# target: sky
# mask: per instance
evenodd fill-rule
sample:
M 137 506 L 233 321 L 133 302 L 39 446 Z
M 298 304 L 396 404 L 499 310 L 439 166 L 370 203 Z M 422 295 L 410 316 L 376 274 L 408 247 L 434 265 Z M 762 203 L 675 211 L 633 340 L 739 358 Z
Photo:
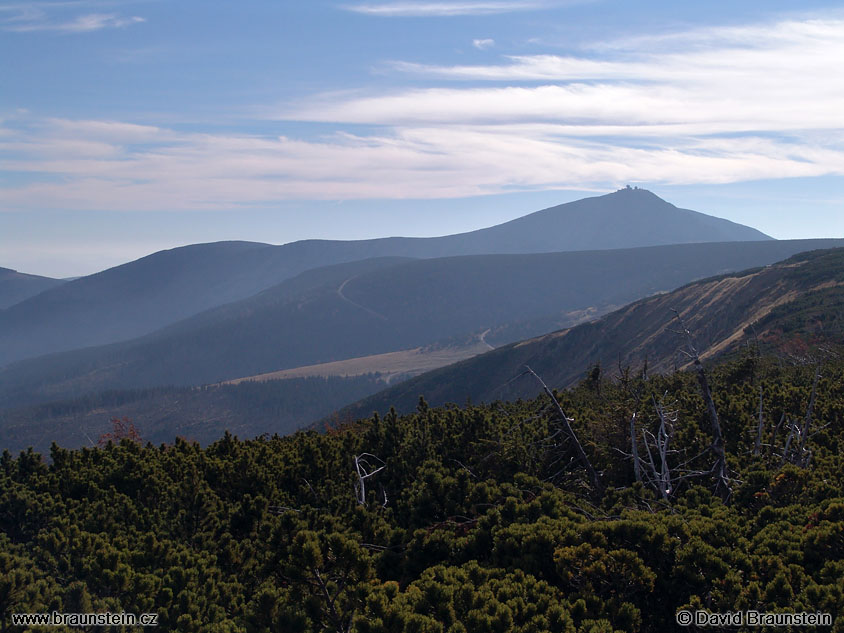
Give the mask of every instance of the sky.
M 396 235 L 435 236 L 491 226 L 543 208 L 631 185 L 643 186 L 676 205 L 747 224 L 777 238 L 844 237 L 844 14 L 841 2 L 761 0 L 691 2 L 600 0 L 255 0 L 139 0 L 0 1 L 0 266 L 59 278 L 89 274 L 165 248 L 234 238 L 278 244 L 306 238 L 355 239 Z

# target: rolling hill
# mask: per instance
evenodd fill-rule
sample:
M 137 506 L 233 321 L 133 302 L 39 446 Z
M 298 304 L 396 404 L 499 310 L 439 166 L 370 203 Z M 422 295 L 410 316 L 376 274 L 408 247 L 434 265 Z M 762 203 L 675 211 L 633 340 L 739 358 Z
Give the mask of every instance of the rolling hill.
M 32 447 L 37 451 L 47 453 L 52 442 L 68 447 L 96 446 L 99 437 L 113 430 L 111 420 L 128 418 L 134 424 L 143 440 L 159 444 L 180 437 L 206 444 L 215 441 L 227 431 L 246 437 L 264 434 L 289 434 L 344 405 L 378 391 L 386 385 L 376 375 L 364 375 L 351 378 L 302 378 L 206 387 L 158 387 L 150 389 L 110 391 L 50 403 L 0 411 L 0 451 L 7 449 L 14 453 Z
M 721 219 L 678 208 L 646 190 L 625 189 L 618 192 L 555 206 L 494 227 L 455 235 L 431 238 L 387 238 L 352 241 L 306 240 L 278 246 L 249 242 L 221 242 L 170 249 L 67 283 L 0 310 L 0 365 L 45 354 L 122 341 L 141 336 L 216 306 L 244 299 L 309 269 L 370 258 L 392 256 L 423 258 L 481 254 L 511 254 L 625 248 L 675 243 L 770 240 L 759 231 Z
M 342 419 L 355 419 L 394 407 L 401 412 L 413 411 L 421 394 L 431 404 L 478 402 L 534 397 L 540 390 L 533 378 L 523 375 L 527 364 L 549 384 L 558 387 L 572 386 L 596 365 L 617 374 L 619 365 L 639 370 L 646 364 L 649 372 L 666 372 L 686 366 L 690 360 L 679 351 L 685 343 L 674 314 L 675 309 L 694 336 L 703 361 L 731 352 L 751 337 L 763 345 L 775 346 L 783 342 L 828 340 L 844 344 L 844 248 L 800 253 L 778 264 L 692 283 L 672 292 L 646 298 L 591 322 L 498 348 L 487 353 L 413 378 L 349 406 L 336 414 Z
M 0 267 L 0 311 L 41 293 L 52 288 L 60 286 L 66 282 L 59 279 L 27 274 L 10 269 Z
M 318 362 L 355 358 L 369 374 L 395 371 L 395 354 L 359 359 L 365 354 L 413 348 L 420 340 L 470 330 L 478 334 L 490 328 L 485 340 L 504 341 L 515 332 L 529 330 L 532 325 L 564 321 L 574 305 L 619 305 L 644 295 L 657 293 L 709 274 L 770 262 L 829 241 L 765 242 L 688 245 L 607 251 L 512 256 L 482 256 L 427 260 L 376 259 L 312 270 L 247 300 L 217 308 L 143 338 L 125 343 L 60 354 L 18 363 L 0 371 L 0 395 L 5 409 L 111 389 L 144 388 L 171 384 L 187 386 L 245 377 L 285 368 L 292 377 L 312 375 L 299 367 Z M 165 404 L 145 408 L 149 423 L 161 429 L 160 420 L 175 420 L 180 414 L 198 420 L 203 401 L 170 397 Z M 226 414 L 256 434 L 265 431 L 244 411 Z M 101 421 L 110 414 L 122 415 L 125 409 L 92 411 Z M 448 374 L 456 389 L 472 377 Z M 408 392 L 418 397 L 419 382 L 410 381 Z M 410 363 L 420 359 L 407 352 L 400 361 Z M 494 359 L 508 347 L 477 358 Z M 584 372 L 578 358 L 573 376 Z M 547 314 L 545 318 L 527 319 L 531 314 Z M 15 414 L 16 425 L 25 423 L 19 414 Z

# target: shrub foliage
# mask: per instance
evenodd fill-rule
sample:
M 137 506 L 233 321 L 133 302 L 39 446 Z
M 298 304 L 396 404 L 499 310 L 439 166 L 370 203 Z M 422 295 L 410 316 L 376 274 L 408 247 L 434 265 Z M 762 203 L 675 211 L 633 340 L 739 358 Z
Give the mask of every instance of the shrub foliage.
M 844 363 L 834 358 L 803 365 L 747 354 L 707 371 L 725 437 L 731 492 L 726 502 L 713 492 L 710 422 L 695 374 L 644 377 L 626 367 L 615 373 L 593 367 L 580 387 L 555 395 L 602 482 L 596 491 L 560 429 L 558 410 L 546 396 L 534 400 L 431 409 L 421 400 L 416 414 L 400 417 L 393 412 L 319 433 L 315 431 L 243 441 L 228 434 L 206 448 L 183 440 L 158 446 L 116 437 L 100 447 L 69 451 L 54 445 L 48 460 L 30 451 L 0 459 L 0 628 L 9 624 L 10 612 L 157 612 L 164 631 L 278 631 L 490 633 L 559 631 L 569 633 L 674 631 L 677 609 L 841 612 L 844 605 Z M 637 479 L 631 456 L 631 418 L 643 460 L 660 435 L 660 411 L 667 416 L 671 442 L 665 457 L 673 487 L 665 495 L 646 472 Z M 807 432 L 806 420 L 813 388 L 816 393 Z

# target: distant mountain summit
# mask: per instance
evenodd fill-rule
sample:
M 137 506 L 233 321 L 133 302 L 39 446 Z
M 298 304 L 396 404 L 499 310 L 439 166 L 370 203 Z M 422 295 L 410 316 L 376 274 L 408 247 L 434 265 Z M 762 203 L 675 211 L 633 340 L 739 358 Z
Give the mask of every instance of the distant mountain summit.
M 584 317 L 664 291 L 703 277 L 770 264 L 815 246 L 844 245 L 844 240 L 773 240 L 656 246 L 640 248 L 513 255 L 482 255 L 424 259 L 376 258 L 309 270 L 247 299 L 214 308 L 147 335 L 124 342 L 34 358 L 0 368 L 0 409 L 111 389 L 147 388 L 165 385 L 201 385 L 299 367 L 406 350 L 448 341 L 461 345 L 483 334 L 485 343 L 494 346 L 551 331 Z M 568 354 L 548 361 L 570 367 Z M 635 331 L 626 331 L 622 340 L 633 339 Z M 647 318 L 637 321 L 644 332 Z
M 477 252 L 519 253 L 611 249 L 686 243 L 771 240 L 771 237 L 753 228 L 691 210 L 679 208 L 645 189 L 627 187 L 612 193 L 554 206 L 499 225 L 469 233 L 438 239 L 449 240 L 470 240 Z
M 348 261 L 365 257 L 401 256 L 425 258 L 489 254 L 524 254 L 571 251 L 602 250 L 694 243 L 773 240 L 770 236 L 750 227 L 691 210 L 679 208 L 645 189 L 626 187 L 612 193 L 561 204 L 491 227 L 446 236 L 422 238 L 394 237 L 352 241 L 307 240 L 287 244 L 277 248 L 290 249 L 312 258 L 315 249 L 330 254 L 336 263 L 343 260 L 336 258 L 341 254 Z
M 398 256 L 425 259 L 466 255 L 514 255 L 570 251 L 602 250 L 689 243 L 771 240 L 755 229 L 672 205 L 647 190 L 626 188 L 613 193 L 562 204 L 492 227 L 450 236 L 423 238 L 394 237 L 354 241 L 304 240 L 278 246 L 252 242 L 220 242 L 175 248 L 65 283 L 49 280 L 61 286 L 31 293 L 25 301 L 18 294 L 3 305 L 0 287 L 0 364 L 49 353 L 120 341 L 137 337 L 214 307 L 244 299 L 310 269 L 373 258 Z
M 694 243 L 773 240 L 770 236 L 750 227 L 691 210 L 679 208 L 645 189 L 626 187 L 612 193 L 561 204 L 494 226 L 463 233 L 439 237 L 423 238 L 396 237 L 346 242 L 311 240 L 284 245 L 288 247 L 335 244 L 334 249 L 353 249 L 365 244 L 374 256 L 400 255 L 423 258 L 487 254 L 525 254 L 549 252 L 601 250 Z

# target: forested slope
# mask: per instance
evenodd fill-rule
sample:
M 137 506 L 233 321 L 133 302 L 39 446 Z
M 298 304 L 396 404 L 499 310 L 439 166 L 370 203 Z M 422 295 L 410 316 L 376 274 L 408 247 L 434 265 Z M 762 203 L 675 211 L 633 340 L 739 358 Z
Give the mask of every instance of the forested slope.
M 671 292 L 648 297 L 591 322 L 505 346 L 468 360 L 423 374 L 376 394 L 341 411 L 339 416 L 354 418 L 395 407 L 400 411 L 411 411 L 421 393 L 433 404 L 493 401 L 534 396 L 539 390 L 535 382 L 520 376 L 526 363 L 541 373 L 552 385 L 569 386 L 576 383 L 588 369 L 600 364 L 604 371 L 617 372 L 618 364 L 647 364 L 651 372 L 664 372 L 687 365 L 689 361 L 680 350 L 684 343 L 678 316 L 694 334 L 704 359 L 733 351 L 750 340 L 771 347 L 799 335 L 806 340 L 828 340 L 844 344 L 844 248 L 803 252 L 773 266 L 724 275 L 691 283 Z
M 0 445 L 16 452 L 31 446 L 37 451 L 47 452 L 52 442 L 74 448 L 95 444 L 99 437 L 111 431 L 113 419 L 130 419 L 144 438 L 155 443 L 171 442 L 178 436 L 207 445 L 219 438 L 227 429 L 243 437 L 253 437 L 266 433 L 284 435 L 294 432 L 350 402 L 380 391 L 386 385 L 374 374 L 351 377 L 307 377 L 261 382 L 246 381 L 236 385 L 216 385 L 201 387 L 159 387 L 147 389 L 113 390 L 43 404 L 0 411 Z
M 645 190 L 627 189 L 556 206 L 499 225 L 461 234 L 426 238 L 393 237 L 363 240 L 304 240 L 282 245 L 234 241 L 199 244 L 165 250 L 70 282 L 15 305 L 4 299 L 4 269 L 0 269 L 0 366 L 25 358 L 136 338 L 216 306 L 245 299 L 307 270 L 379 257 L 395 256 L 429 258 L 461 255 L 516 254 L 622 248 L 685 243 L 772 240 L 755 229 L 689 210 L 680 209 Z
M 696 374 L 684 372 L 644 379 L 636 366 L 614 381 L 594 376 L 571 391 L 533 400 L 460 408 L 431 409 L 422 402 L 414 415 L 366 419 L 323 434 L 312 432 L 246 441 L 227 435 L 206 449 L 184 441 L 154 447 L 129 439 L 100 448 L 71 451 L 54 447 L 49 464 L 33 453 L 0 457 L 0 612 L 5 625 L 13 612 L 156 612 L 163 630 L 193 631 L 472 632 L 661 632 L 674 630 L 677 609 L 825 612 L 838 619 L 831 631 L 844 631 L 844 457 L 844 362 L 828 348 L 803 350 L 803 356 L 760 358 L 752 351 L 726 365 L 708 369 L 708 381 L 725 439 L 728 495 L 714 495 L 711 418 Z M 565 412 L 598 479 L 592 480 L 563 433 L 557 405 Z M 645 457 L 645 447 L 666 436 L 671 440 L 665 463 Z M 641 454 L 639 483 L 631 456 L 631 426 Z M 668 469 L 671 488 L 665 492 L 654 475 Z M 795 428 L 805 432 L 806 442 L 795 440 Z
M 137 339 L 29 359 L 0 368 L 0 408 L 67 398 L 109 389 L 145 388 L 166 385 L 200 385 L 289 368 L 417 347 L 452 337 L 464 337 L 493 329 L 487 338 L 494 346 L 570 325 L 570 312 L 595 311 L 600 313 L 654 293 L 665 291 L 702 277 L 773 263 L 800 251 L 819 246 L 842 245 L 842 240 L 770 240 L 658 246 L 630 249 L 511 255 L 482 255 L 416 260 L 383 257 L 312 269 L 249 298 L 212 309 Z

